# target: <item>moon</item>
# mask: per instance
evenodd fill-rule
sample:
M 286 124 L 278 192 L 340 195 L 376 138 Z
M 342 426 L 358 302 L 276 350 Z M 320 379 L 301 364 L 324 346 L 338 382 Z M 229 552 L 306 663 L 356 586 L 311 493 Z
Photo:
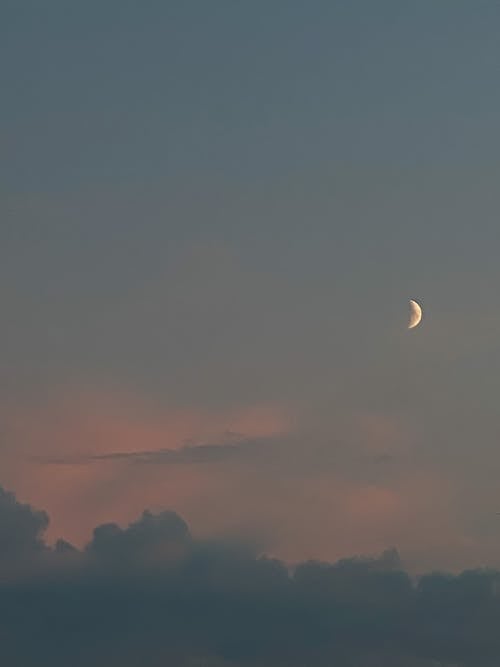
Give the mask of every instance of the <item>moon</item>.
M 414 300 L 409 300 L 410 312 L 410 319 L 408 325 L 408 329 L 412 329 L 416 327 L 420 322 L 422 318 L 422 309 L 420 305 Z

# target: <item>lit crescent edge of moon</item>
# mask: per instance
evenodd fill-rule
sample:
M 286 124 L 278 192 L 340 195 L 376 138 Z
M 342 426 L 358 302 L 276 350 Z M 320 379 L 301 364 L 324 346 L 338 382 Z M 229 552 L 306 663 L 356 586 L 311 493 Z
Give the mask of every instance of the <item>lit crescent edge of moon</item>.
M 410 320 L 408 325 L 408 329 L 412 329 L 416 327 L 420 322 L 422 318 L 422 310 L 419 304 L 413 300 L 409 301 L 411 311 L 410 316 Z

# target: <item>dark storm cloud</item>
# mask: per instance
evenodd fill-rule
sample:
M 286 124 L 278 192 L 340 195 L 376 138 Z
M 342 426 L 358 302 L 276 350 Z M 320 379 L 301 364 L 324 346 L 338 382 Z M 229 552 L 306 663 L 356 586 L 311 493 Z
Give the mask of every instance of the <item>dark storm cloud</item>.
M 61 541 L 51 550 L 40 539 L 48 517 L 16 501 L 13 495 L 0 492 L 0 527 L 2 555 L 15 553 L 20 557 L 38 555 L 40 564 L 22 577 L 6 578 L 10 567 L 3 561 L 4 578 L 0 588 L 0 661 L 12 667 L 50 666 L 146 667 L 202 665 L 223 666 L 335 665 L 345 667 L 361 664 L 367 667 L 428 667 L 442 666 L 487 667 L 497 665 L 500 648 L 498 629 L 500 621 L 499 573 L 487 571 L 468 571 L 459 575 L 429 574 L 415 581 L 404 571 L 396 549 L 389 550 L 377 558 L 351 558 L 332 564 L 314 562 L 302 563 L 291 573 L 282 562 L 257 555 L 248 547 L 219 540 L 201 541 L 192 536 L 185 522 L 173 512 L 145 513 L 125 529 L 115 524 L 99 525 L 86 549 L 80 552 Z

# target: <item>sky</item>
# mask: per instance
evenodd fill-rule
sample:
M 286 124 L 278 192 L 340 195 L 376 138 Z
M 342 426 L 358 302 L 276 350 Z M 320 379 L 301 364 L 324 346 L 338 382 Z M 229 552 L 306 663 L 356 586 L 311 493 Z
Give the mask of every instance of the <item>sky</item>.
M 310 559 L 332 563 L 354 557 L 376 558 L 394 548 L 408 577 L 438 570 L 458 574 L 466 568 L 500 568 L 500 457 L 497 400 L 500 391 L 499 226 L 499 4 L 492 2 L 272 0 L 103 1 L 4 0 L 0 4 L 0 74 L 3 92 L 0 116 L 0 486 L 34 511 L 46 511 L 50 521 L 43 525 L 43 545 L 49 552 L 60 537 L 85 554 L 96 526 L 113 522 L 125 530 L 144 512 L 176 512 L 197 540 L 236 540 L 290 568 Z M 407 331 L 409 298 L 422 304 L 424 316 L 420 327 Z

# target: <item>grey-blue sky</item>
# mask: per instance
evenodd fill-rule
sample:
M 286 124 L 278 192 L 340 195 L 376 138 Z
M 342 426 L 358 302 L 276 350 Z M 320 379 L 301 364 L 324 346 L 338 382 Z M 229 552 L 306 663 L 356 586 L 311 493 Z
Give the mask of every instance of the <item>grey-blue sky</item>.
M 1 26 L 2 74 L 2 208 L 0 281 L 2 394 L 6 398 L 52 392 L 66 386 L 117 386 L 168 404 L 224 408 L 258 401 L 281 402 L 306 415 L 311 439 L 332 431 L 344 413 L 375 413 L 404 420 L 418 445 L 406 456 L 455 481 L 465 500 L 456 513 L 471 512 L 467 531 L 478 531 L 476 516 L 490 512 L 498 466 L 496 398 L 499 389 L 498 318 L 498 118 L 500 95 L 496 81 L 500 59 L 497 31 L 500 9 L 492 2 L 307 2 L 89 2 L 77 5 L 49 2 L 3 2 Z M 405 330 L 406 300 L 413 297 L 425 304 L 425 324 L 409 336 Z

